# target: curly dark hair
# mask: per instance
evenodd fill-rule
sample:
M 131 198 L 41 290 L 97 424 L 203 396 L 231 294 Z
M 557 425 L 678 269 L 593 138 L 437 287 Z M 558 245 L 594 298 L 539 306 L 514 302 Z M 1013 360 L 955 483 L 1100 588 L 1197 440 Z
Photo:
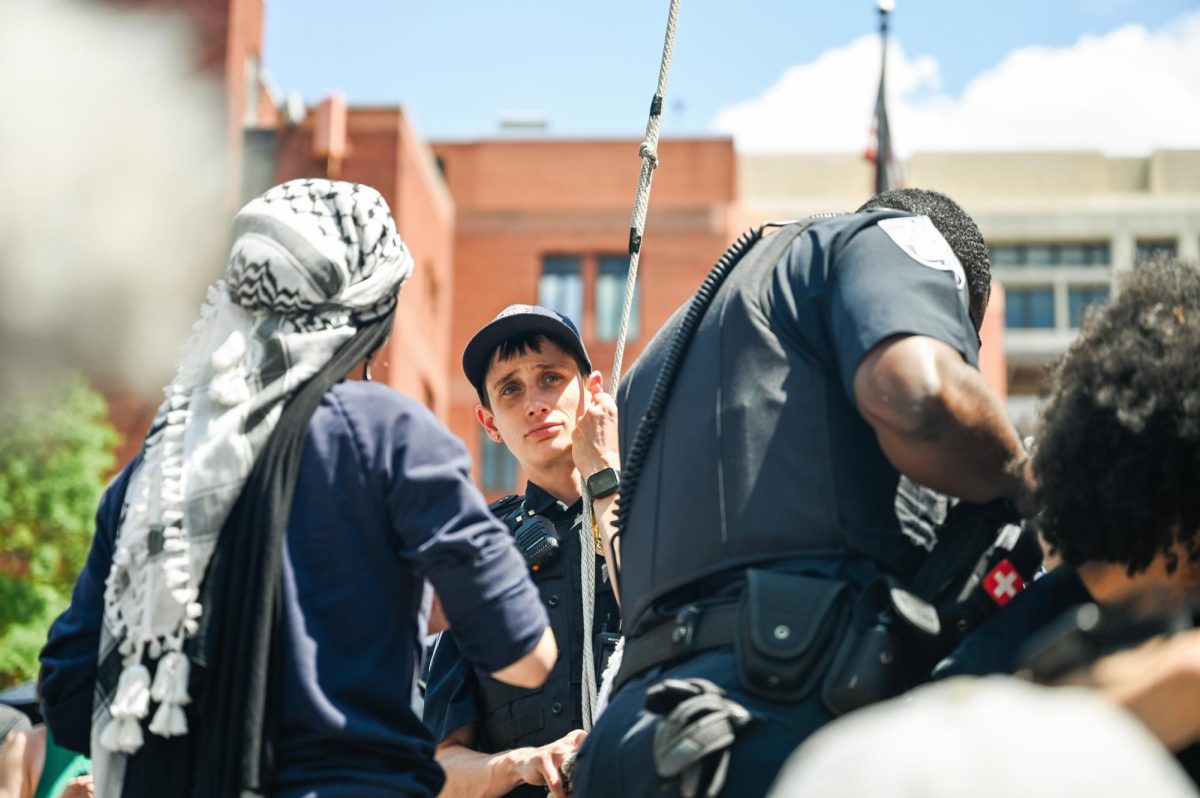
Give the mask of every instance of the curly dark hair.
M 1104 310 L 1089 312 L 1079 337 L 1055 370 L 1032 461 L 1039 526 L 1048 544 L 1072 566 L 1099 561 L 1126 565 L 1131 576 L 1146 569 L 1159 553 L 1164 554 L 1168 573 L 1175 572 L 1181 548 L 1190 562 L 1200 561 L 1200 268 L 1195 264 L 1159 261 L 1137 267 L 1122 280 L 1119 294 Z
M 971 309 L 977 326 L 981 324 L 990 295 L 991 279 L 989 251 L 980 230 L 971 216 L 951 198 L 937 191 L 915 188 L 903 188 L 877 194 L 860 207 L 858 211 L 883 208 L 906 211 L 927 216 L 946 240 L 962 265 L 968 282 Z

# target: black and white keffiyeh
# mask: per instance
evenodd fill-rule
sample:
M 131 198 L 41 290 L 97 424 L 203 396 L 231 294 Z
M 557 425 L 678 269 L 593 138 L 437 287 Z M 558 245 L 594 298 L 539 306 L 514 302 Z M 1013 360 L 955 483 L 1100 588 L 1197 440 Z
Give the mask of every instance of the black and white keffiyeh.
M 200 589 L 223 526 L 290 398 L 367 325 L 393 313 L 399 287 L 410 274 L 414 263 L 398 234 L 386 203 L 376 190 L 362 185 L 317 179 L 286 182 L 246 205 L 234 219 L 232 247 L 224 279 L 213 286 L 145 442 L 141 461 L 130 478 L 106 587 L 92 747 L 99 787 L 104 784 L 107 766 L 143 747 L 142 719 L 152 715 L 148 731 L 163 738 L 187 734 L 189 661 L 183 650 L 205 612 Z M 120 675 L 106 684 L 104 663 L 120 660 Z

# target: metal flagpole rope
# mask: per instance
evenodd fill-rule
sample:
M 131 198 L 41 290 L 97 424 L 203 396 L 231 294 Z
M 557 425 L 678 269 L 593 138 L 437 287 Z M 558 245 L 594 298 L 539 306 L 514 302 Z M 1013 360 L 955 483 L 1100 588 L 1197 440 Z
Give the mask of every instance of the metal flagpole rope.
M 657 150 L 661 128 L 661 117 L 675 39 L 680 0 L 671 0 L 657 85 L 652 100 L 644 139 L 638 148 L 642 163 L 632 214 L 629 239 L 629 265 L 620 325 L 616 342 L 609 392 L 615 396 L 619 385 L 624 351 L 636 287 L 637 273 L 653 174 L 658 165 Z M 595 578 L 595 548 L 593 534 L 595 527 L 591 498 L 588 494 L 586 484 L 582 484 L 584 518 L 580 530 L 582 548 L 581 571 L 583 590 L 583 636 L 582 713 L 584 730 L 591 730 L 598 694 L 594 662 L 593 637 Z

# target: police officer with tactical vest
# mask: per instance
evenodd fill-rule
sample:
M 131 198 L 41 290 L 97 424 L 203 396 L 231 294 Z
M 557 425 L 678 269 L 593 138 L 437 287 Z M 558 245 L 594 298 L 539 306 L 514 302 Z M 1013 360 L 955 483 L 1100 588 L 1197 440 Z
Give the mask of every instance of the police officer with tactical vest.
M 509 525 L 530 567 L 560 646 L 560 657 L 543 687 L 532 691 L 511 687 L 474 668 L 461 654 L 450 630 L 437 641 L 427 679 L 424 719 L 438 741 L 437 758 L 448 778 L 441 796 L 566 796 L 562 761 L 574 755 L 590 725 L 600 674 L 620 635 L 620 615 L 603 555 L 602 540 L 611 535 L 613 507 L 620 484 L 615 399 L 601 389 L 601 373 L 593 371 L 581 338 L 571 319 L 544 307 L 513 304 L 472 337 L 463 354 L 464 372 L 478 394 L 477 418 L 492 441 L 506 445 L 529 478 L 524 496 L 509 496 L 492 505 L 493 512 Z M 586 483 L 596 524 L 584 528 L 580 478 Z M 498 595 L 509 586 L 495 585 Z
M 764 795 L 789 752 L 832 717 L 898 691 L 895 675 L 913 646 L 903 641 L 939 634 L 937 613 L 906 589 L 928 559 L 938 527 L 901 524 L 896 499 L 902 475 L 912 480 L 907 493 L 933 490 L 974 503 L 1021 495 L 1024 451 L 1001 402 L 978 373 L 979 334 L 990 292 L 988 250 L 974 221 L 951 199 L 935 192 L 905 189 L 878 195 L 857 212 L 777 226 L 746 235 L 724 255 L 693 300 L 673 316 L 646 349 L 619 389 L 623 475 L 613 551 L 627 639 L 613 697 L 578 755 L 574 775 L 575 796 L 721 795 L 742 798 Z

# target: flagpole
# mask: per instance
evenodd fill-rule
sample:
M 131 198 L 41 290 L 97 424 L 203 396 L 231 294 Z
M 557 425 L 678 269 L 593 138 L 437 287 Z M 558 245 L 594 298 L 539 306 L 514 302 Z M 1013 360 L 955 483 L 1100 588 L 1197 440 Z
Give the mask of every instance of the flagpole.
M 875 192 L 879 193 L 892 187 L 889 172 L 892 157 L 889 124 L 886 116 L 885 89 L 889 26 L 889 15 L 895 10 L 895 0 L 876 0 L 879 13 L 879 24 L 881 47 L 881 70 L 877 108 L 879 115 L 877 122 L 877 143 L 875 163 Z
M 880 35 L 883 48 L 883 57 L 884 71 L 886 71 L 886 57 L 888 30 L 888 24 L 889 14 L 893 12 L 895 8 L 895 0 L 878 0 L 877 6 L 880 16 Z

